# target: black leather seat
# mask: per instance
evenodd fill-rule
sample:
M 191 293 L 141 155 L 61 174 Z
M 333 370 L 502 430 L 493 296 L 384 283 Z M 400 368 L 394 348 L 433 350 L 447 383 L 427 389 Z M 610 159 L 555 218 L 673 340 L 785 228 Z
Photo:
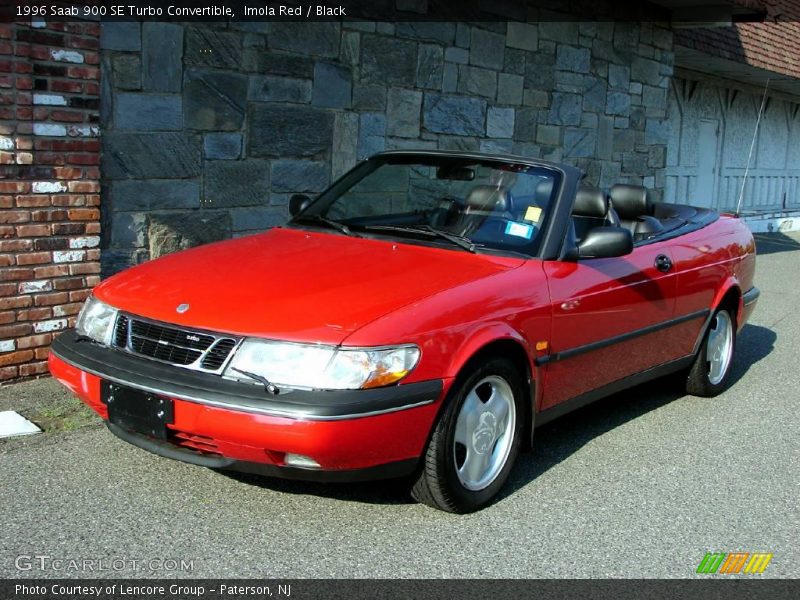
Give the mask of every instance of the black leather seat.
M 535 187 L 532 194 L 523 194 L 517 197 L 513 196 L 509 193 L 509 203 L 508 207 L 509 217 L 513 220 L 519 221 L 526 220 L 527 210 L 531 207 L 538 207 L 545 213 L 549 207 L 554 187 L 554 178 L 550 177 L 545 177 L 538 182 Z
M 465 201 L 465 207 L 456 227 L 456 232 L 460 235 L 469 236 L 477 230 L 489 215 L 502 216 L 509 213 L 513 204 L 513 200 L 508 189 L 503 186 L 480 185 L 474 187 L 469 193 Z
M 572 216 L 575 232 L 576 242 L 582 240 L 591 228 L 607 225 L 619 226 L 620 220 L 616 212 L 611 206 L 605 194 L 600 189 L 582 186 L 577 190 L 572 212 Z
M 660 220 L 653 216 L 654 206 L 650 201 L 646 187 L 624 184 L 616 184 L 610 188 L 610 197 L 613 208 L 619 216 L 621 226 L 625 227 L 630 230 L 635 241 L 647 239 L 656 235 L 664 229 Z
M 538 183 L 535 189 L 535 194 L 534 201 L 539 207 L 544 208 L 548 206 L 552 195 L 555 180 L 551 177 L 547 177 Z
M 479 185 L 473 188 L 469 193 L 465 202 L 466 207 L 464 212 L 491 212 L 502 213 L 510 210 L 513 202 L 510 192 L 505 186 Z

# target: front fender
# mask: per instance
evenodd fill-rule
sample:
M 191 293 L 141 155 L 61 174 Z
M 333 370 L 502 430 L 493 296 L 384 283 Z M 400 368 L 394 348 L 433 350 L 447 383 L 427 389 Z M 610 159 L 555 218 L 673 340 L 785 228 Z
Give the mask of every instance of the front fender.
M 494 344 L 501 343 L 509 343 L 517 345 L 518 350 L 515 354 L 515 359 L 524 353 L 528 371 L 529 383 L 528 413 L 525 422 L 527 443 L 532 444 L 535 416 L 541 405 L 543 386 L 537 384 L 538 378 L 538 371 L 534 359 L 535 355 L 525 337 L 508 324 L 500 322 L 487 324 L 472 332 L 453 353 L 448 368 L 448 372 L 453 379 L 462 371 L 469 361 Z
M 498 322 L 494 323 L 483 323 L 473 331 L 466 335 L 461 343 L 452 353 L 446 372 L 448 377 L 456 377 L 470 359 L 490 344 L 501 341 L 511 341 L 518 344 L 525 353 L 527 357 L 529 371 L 534 377 L 534 367 L 531 349 L 525 338 L 509 324 Z

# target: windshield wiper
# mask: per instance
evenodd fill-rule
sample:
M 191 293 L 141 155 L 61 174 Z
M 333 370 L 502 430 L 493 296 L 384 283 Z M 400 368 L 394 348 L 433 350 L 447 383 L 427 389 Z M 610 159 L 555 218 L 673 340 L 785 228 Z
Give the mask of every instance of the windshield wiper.
M 349 236 L 353 236 L 355 235 L 346 224 L 340 222 L 317 214 L 302 214 L 295 217 L 290 221 L 293 223 L 299 223 L 305 221 L 305 222 L 323 224 L 339 231 Z
M 426 224 L 418 226 L 422 230 L 427 231 L 443 239 L 445 239 L 467 250 L 472 253 L 476 253 L 476 246 L 469 238 L 438 229 Z
M 276 386 L 265 377 L 264 376 L 234 367 L 231 369 L 254 380 L 261 383 L 264 387 L 265 391 L 273 395 L 278 395 L 280 392 L 279 388 Z
M 387 231 L 406 232 L 414 234 L 421 234 L 446 240 L 472 253 L 476 253 L 476 246 L 468 238 L 454 234 L 438 229 L 426 224 L 420 224 L 413 226 L 383 225 L 364 225 L 362 229 L 370 231 Z

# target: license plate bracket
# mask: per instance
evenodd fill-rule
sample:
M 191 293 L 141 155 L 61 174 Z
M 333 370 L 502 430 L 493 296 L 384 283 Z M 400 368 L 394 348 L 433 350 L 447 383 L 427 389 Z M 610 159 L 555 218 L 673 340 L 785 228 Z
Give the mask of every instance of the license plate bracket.
M 174 420 L 174 407 L 171 399 L 151 394 L 144 391 L 120 385 L 107 381 L 101 381 L 101 400 L 107 406 L 109 422 L 128 430 L 161 440 L 166 440 L 168 435 L 167 424 L 171 424 Z

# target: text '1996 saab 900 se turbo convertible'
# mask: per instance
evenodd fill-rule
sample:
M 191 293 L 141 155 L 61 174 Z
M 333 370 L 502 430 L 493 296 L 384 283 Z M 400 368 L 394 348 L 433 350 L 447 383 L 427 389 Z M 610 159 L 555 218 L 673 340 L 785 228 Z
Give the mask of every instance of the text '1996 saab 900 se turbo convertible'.
M 688 393 L 707 397 L 721 392 L 729 379 L 736 338 L 756 304 L 754 238 L 739 218 L 689 206 L 651 202 L 644 187 L 615 184 L 608 193 L 580 186 L 582 172 L 570 166 L 536 160 L 465 153 L 395 151 L 379 154 L 357 165 L 314 200 L 297 194 L 290 199 L 288 224 L 259 234 L 186 250 L 139 265 L 102 282 L 87 301 L 74 328 L 56 339 L 49 358 L 50 372 L 98 413 L 115 435 L 152 453 L 208 467 L 324 481 L 411 476 L 415 499 L 446 511 L 469 512 L 489 503 L 503 484 L 521 448 L 531 443 L 534 428 L 568 411 L 651 378 L 682 371 Z

